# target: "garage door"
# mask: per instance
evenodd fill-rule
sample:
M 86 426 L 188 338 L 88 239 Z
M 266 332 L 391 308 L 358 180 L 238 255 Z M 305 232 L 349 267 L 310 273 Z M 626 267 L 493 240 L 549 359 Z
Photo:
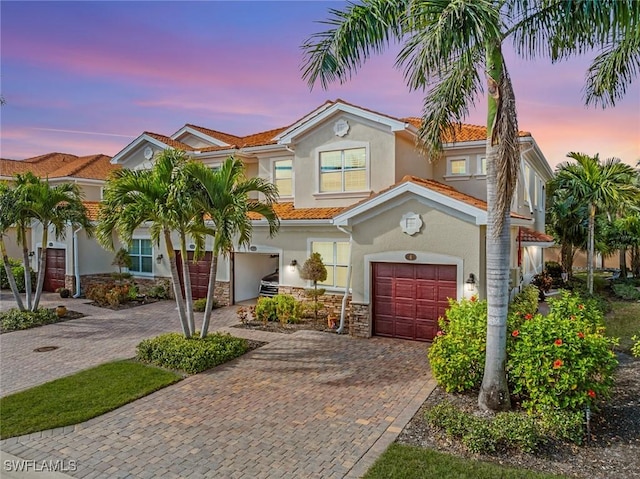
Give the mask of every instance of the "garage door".
M 438 331 L 438 318 L 443 316 L 448 306 L 448 298 L 457 298 L 457 267 L 452 265 L 403 264 L 398 263 L 373 263 L 373 331 L 375 335 L 422 341 L 431 341 Z
M 212 253 L 208 252 L 197 262 L 193 264 L 193 252 L 188 252 L 189 268 L 192 292 L 192 298 L 197 299 L 206 298 L 208 285 L 210 268 L 212 259 Z M 184 296 L 183 275 L 183 271 L 180 251 L 176 251 L 176 256 L 181 286 Z
M 49 292 L 54 292 L 59 288 L 65 288 L 66 258 L 66 249 L 48 248 L 46 250 L 46 261 L 45 276 L 43 290 Z

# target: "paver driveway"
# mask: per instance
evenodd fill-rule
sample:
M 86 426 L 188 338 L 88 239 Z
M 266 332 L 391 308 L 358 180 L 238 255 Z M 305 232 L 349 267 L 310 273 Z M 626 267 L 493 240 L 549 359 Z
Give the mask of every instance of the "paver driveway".
M 117 410 L 77 426 L 1 441 L 0 448 L 25 460 L 75 460 L 79 468 L 69 474 L 75 477 L 190 478 L 206 477 L 225 478 L 327 478 L 360 477 L 407 423 L 433 387 L 427 362 L 425 344 L 379 338 L 365 340 L 321 332 L 304 331 L 291 335 L 279 335 L 266 346 L 208 372 L 191 377 Z

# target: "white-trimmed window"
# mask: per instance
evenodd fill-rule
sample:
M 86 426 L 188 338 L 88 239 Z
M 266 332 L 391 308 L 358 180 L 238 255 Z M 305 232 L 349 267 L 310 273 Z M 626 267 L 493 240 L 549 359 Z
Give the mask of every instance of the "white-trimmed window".
M 277 160 L 273 162 L 273 183 L 277 186 L 280 197 L 288 197 L 293 196 L 293 160 L 288 159 L 286 160 Z
M 349 243 L 346 241 L 313 241 L 311 244 L 311 252 L 320 254 L 323 262 L 327 270 L 327 278 L 325 282 L 319 283 L 323 286 L 333 288 L 345 288 L 347 279 L 348 258 L 349 252 Z
M 136 238 L 138 239 L 133 239 L 129 249 L 129 253 L 132 263 L 131 267 L 129 269 L 130 272 L 136 274 L 143 274 L 151 275 L 153 272 L 153 247 L 150 239 Z
M 487 173 L 487 164 L 486 157 L 482 156 L 478 156 L 477 159 L 477 175 L 486 175 Z
M 368 186 L 367 175 L 367 152 L 365 147 L 358 147 L 345 149 L 319 152 L 319 192 L 324 193 L 349 192 L 366 190 Z
M 447 158 L 447 176 L 469 176 L 470 174 L 469 161 L 468 157 L 456 157 L 452 158 Z

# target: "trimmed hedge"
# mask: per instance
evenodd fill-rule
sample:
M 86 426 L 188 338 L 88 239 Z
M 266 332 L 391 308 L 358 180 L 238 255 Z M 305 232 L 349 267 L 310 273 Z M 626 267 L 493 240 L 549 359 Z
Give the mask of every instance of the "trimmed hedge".
M 59 318 L 54 310 L 45 308 L 41 308 L 34 312 L 28 311 L 21 311 L 16 308 L 11 308 L 10 310 L 0 313 L 0 328 L 5 332 L 28 329 L 42 325 L 55 323 L 59 321 Z
M 184 371 L 190 374 L 195 374 L 231 360 L 247 352 L 249 348 L 247 340 L 220 333 L 209 334 L 203 340 L 196 334 L 190 338 L 185 338 L 181 333 L 168 333 L 156 337 L 144 340 L 137 345 L 137 360 L 170 369 Z

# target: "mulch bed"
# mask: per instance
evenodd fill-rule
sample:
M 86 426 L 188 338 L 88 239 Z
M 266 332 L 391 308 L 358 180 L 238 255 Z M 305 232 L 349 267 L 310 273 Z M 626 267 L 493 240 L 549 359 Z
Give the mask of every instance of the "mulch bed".
M 617 354 L 620 364 L 616 374 L 616 380 L 612 397 L 599 413 L 592 414 L 590 441 L 581 447 L 565 443 L 548 443 L 533 454 L 515 453 L 511 451 L 492 454 L 470 454 L 458 442 L 448 438 L 442 433 L 430 427 L 423 418 L 426 410 L 445 400 L 453 403 L 467 411 L 477 411 L 477 394 L 448 394 L 438 387 L 432 393 L 399 436 L 397 442 L 404 444 L 428 448 L 465 457 L 507 465 L 583 478 L 600 479 L 623 478 L 627 479 L 640 478 L 640 359 L 623 354 Z
M 115 306 L 99 304 L 95 302 L 86 303 L 93 306 L 111 310 L 115 311 L 131 309 L 136 307 L 151 304 L 162 300 L 155 298 L 145 298 L 144 299 L 127 301 L 123 303 L 119 304 Z
M 301 322 L 293 324 L 282 324 L 278 322 L 267 322 L 266 324 L 260 321 L 251 321 L 244 323 L 231 326 L 233 327 L 243 329 L 254 330 L 290 334 L 294 333 L 301 330 L 310 330 L 328 332 L 335 332 L 335 330 L 329 329 L 327 326 L 326 319 L 316 321 L 312 319 L 306 319 Z

